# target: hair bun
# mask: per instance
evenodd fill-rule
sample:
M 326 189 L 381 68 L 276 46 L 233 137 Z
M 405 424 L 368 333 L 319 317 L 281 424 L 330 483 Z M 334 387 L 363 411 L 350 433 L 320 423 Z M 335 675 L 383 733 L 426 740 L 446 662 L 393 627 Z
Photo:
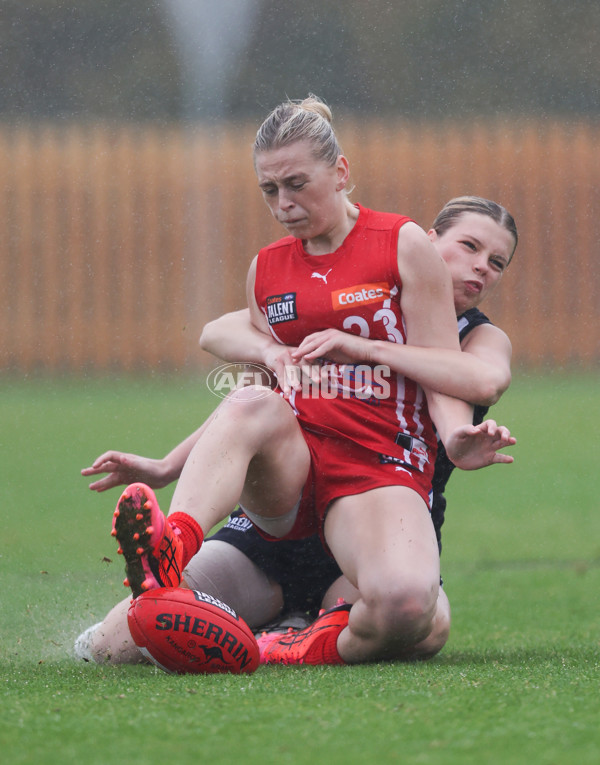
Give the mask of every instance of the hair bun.
M 308 97 L 304 99 L 298 104 L 300 108 L 317 114 L 331 124 L 332 122 L 332 114 L 331 110 L 323 100 L 311 93 L 309 93 Z
M 342 152 L 332 126 L 332 114 L 330 108 L 319 98 L 310 92 L 308 97 L 302 100 L 293 100 L 289 99 L 274 109 L 264 121 L 257 132 L 253 148 L 254 154 L 261 151 L 267 151 L 289 145 L 297 141 L 305 141 L 311 144 L 313 155 L 330 166 L 334 165 Z

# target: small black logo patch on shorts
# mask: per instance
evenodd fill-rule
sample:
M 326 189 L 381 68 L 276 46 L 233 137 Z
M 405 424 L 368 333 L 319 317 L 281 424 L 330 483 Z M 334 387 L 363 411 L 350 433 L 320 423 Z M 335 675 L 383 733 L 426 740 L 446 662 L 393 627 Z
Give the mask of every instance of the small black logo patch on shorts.
M 275 295 L 267 297 L 266 301 L 267 315 L 267 319 L 270 325 L 297 320 L 296 297 L 296 292 L 291 292 L 280 295 Z
M 379 454 L 379 460 L 380 464 L 391 464 L 411 467 L 410 465 L 400 458 L 391 456 L 389 455 Z

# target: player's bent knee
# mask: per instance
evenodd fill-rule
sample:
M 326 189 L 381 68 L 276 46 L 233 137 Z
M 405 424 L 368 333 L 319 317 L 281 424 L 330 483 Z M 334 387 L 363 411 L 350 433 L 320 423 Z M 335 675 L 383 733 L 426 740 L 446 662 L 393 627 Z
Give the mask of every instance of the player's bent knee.
M 251 431 L 258 430 L 262 433 L 269 429 L 274 430 L 286 425 L 293 414 L 291 407 L 278 395 L 269 388 L 257 386 L 248 386 L 233 392 L 227 399 L 228 406 L 218 413 L 222 422 L 225 417 L 227 422 L 238 430 L 245 429 Z
M 264 386 L 252 385 L 236 389 L 227 397 L 226 401 L 232 403 L 248 403 L 254 406 L 260 406 L 266 403 L 270 404 L 270 400 L 278 397 L 271 388 Z
M 410 658 L 421 660 L 431 659 L 442 650 L 448 640 L 450 632 L 450 620 L 443 619 L 435 622 L 432 632 L 421 643 L 417 645 L 413 654 Z
M 451 623 L 451 615 L 449 602 L 443 590 L 440 588 L 436 612 L 431 632 L 423 641 L 415 646 L 414 651 L 409 654 L 408 658 L 418 660 L 426 660 L 431 658 L 441 651 L 449 639 Z
M 414 587 L 408 588 L 404 587 L 379 591 L 363 597 L 369 611 L 376 634 L 382 643 L 400 643 L 406 645 L 415 644 L 423 639 L 431 632 L 435 611 L 436 595 L 430 587 Z
M 247 386 L 236 390 L 226 399 L 227 403 L 231 405 L 228 409 L 242 416 L 246 415 L 248 411 L 255 416 L 257 412 L 273 412 L 277 410 L 285 410 L 287 404 L 279 395 L 269 388 L 261 386 Z M 238 410 L 239 404 L 243 404 Z

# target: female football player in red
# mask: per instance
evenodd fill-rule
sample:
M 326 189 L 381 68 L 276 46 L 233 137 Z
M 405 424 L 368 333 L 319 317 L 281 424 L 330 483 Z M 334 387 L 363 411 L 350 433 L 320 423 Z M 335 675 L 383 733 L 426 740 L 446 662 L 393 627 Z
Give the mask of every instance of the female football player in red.
M 334 560 L 325 552 L 317 535 L 305 540 L 272 543 L 264 539 L 238 510 L 225 526 L 206 542 L 185 570 L 184 579 L 189 586 L 206 591 L 230 604 L 255 629 L 278 617 L 282 625 L 307 625 L 320 608 L 333 606 L 340 595 L 350 602 L 356 597 Z M 462 349 L 484 363 L 474 376 L 474 382 L 467 382 L 477 419 L 482 419 L 489 405 L 497 400 L 510 381 L 510 344 L 505 334 L 490 323 L 477 307 L 497 285 L 516 245 L 517 234 L 513 219 L 500 205 L 481 198 L 466 197 L 452 200 L 441 210 L 428 234 L 448 266 L 452 279 Z M 154 488 L 161 488 L 177 478 L 196 439 L 196 433 L 160 461 L 116 451 L 106 452 L 81 473 L 88 476 L 109 473 L 91 484 L 89 488 L 100 492 L 122 484 L 143 481 Z M 127 598 L 112 610 L 104 621 L 85 631 L 78 639 L 76 653 L 86 658 L 118 663 L 140 661 L 142 657 L 133 644 L 127 628 L 126 613 L 129 603 Z M 440 548 L 445 506 L 444 489 L 453 467 L 441 448 L 436 461 L 433 485 L 432 517 Z M 219 348 L 223 334 L 248 331 L 247 311 L 227 315 L 206 326 L 203 333 L 204 343 L 208 348 Z M 449 606 L 444 591 L 440 588 L 440 608 L 444 608 L 446 619 L 437 634 L 429 636 L 420 647 L 419 656 L 431 656 L 443 646 L 450 626 Z M 424 361 L 437 351 L 428 350 L 420 355 Z M 411 374 L 419 381 L 421 369 L 414 367 Z M 414 350 L 406 346 L 406 359 Z M 440 376 L 442 366 L 438 364 L 434 366 Z
M 350 203 L 344 191 L 348 180 L 348 164 L 335 140 L 326 106 L 314 101 L 281 105 L 262 126 L 255 145 L 255 165 L 260 186 L 272 212 L 293 235 L 261 251 L 250 271 L 248 296 L 251 321 L 257 330 L 287 346 L 294 363 L 326 359 L 326 385 L 292 386 L 288 400 L 253 388 L 236 392 L 216 412 L 192 448 L 182 472 L 167 523 L 150 488 L 134 484 L 124 491 L 115 513 L 114 531 L 124 552 L 134 595 L 150 587 L 178 584 L 181 569 L 199 549 L 203 529 L 212 529 L 240 499 L 247 515 L 267 536 L 292 539 L 318 532 L 358 594 L 353 606 L 330 610 L 309 631 L 290 642 L 268 635 L 261 643 L 263 662 L 336 663 L 411 657 L 446 618 L 439 606 L 439 555 L 428 505 L 436 444 L 430 411 L 451 461 L 466 470 L 513 459 L 496 451 L 515 441 L 491 420 L 473 427 L 470 407 L 433 389 L 431 372 L 423 374 L 423 389 L 402 370 L 402 351 L 408 345 L 439 349 L 447 364 L 461 364 L 456 326 L 447 313 L 452 309 L 452 288 L 446 269 L 426 235 L 406 217 L 374 212 Z M 483 290 L 480 273 L 465 280 L 464 290 L 475 295 Z M 445 394 L 461 395 L 459 381 L 451 374 Z M 230 359 L 237 354 L 235 337 L 221 355 Z M 501 267 L 507 264 L 516 240 L 503 231 L 510 250 Z M 367 347 L 344 333 L 377 341 Z M 246 361 L 255 360 L 246 346 Z

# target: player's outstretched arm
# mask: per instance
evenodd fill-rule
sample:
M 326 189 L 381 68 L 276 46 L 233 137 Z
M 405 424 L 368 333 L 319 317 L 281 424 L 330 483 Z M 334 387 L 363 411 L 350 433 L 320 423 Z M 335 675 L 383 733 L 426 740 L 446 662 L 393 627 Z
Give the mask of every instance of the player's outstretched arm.
M 154 489 L 165 487 L 170 482 L 164 460 L 153 459 L 133 454 L 116 451 L 108 451 L 97 458 L 90 467 L 84 468 L 80 473 L 85 477 L 107 474 L 102 478 L 91 483 L 89 489 L 100 492 L 122 485 L 128 485 L 135 482 L 142 482 Z
M 194 446 L 199 439 L 213 415 L 210 416 L 202 426 L 180 443 L 162 459 L 155 459 L 129 453 L 111 450 L 99 456 L 90 467 L 84 468 L 80 473 L 85 477 L 106 474 L 103 478 L 93 482 L 88 486 L 91 490 L 101 492 L 122 485 L 128 485 L 135 482 L 142 482 L 154 489 L 160 489 L 178 479 L 185 463 Z

